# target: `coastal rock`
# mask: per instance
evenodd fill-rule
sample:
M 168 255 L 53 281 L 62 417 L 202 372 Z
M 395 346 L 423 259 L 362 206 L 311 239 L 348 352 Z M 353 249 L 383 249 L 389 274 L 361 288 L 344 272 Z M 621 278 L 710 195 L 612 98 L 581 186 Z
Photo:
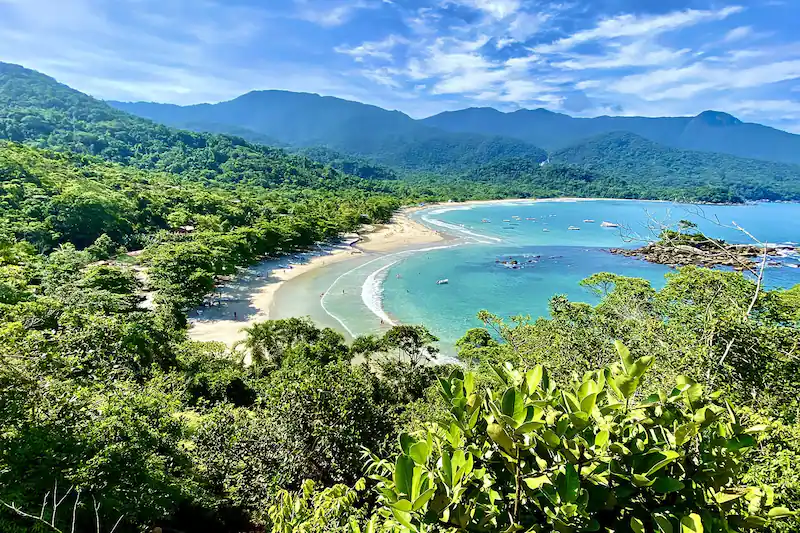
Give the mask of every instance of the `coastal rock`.
M 756 265 L 764 253 L 764 247 L 758 245 L 717 243 L 710 246 L 705 243 L 700 243 L 696 245 L 682 244 L 667 244 L 660 242 L 654 242 L 636 249 L 622 248 L 611 248 L 610 253 L 632 257 L 638 257 L 652 263 L 662 264 L 676 267 L 681 266 L 693 265 L 710 268 L 718 266 L 730 267 L 736 270 L 744 270 Z M 778 245 L 766 244 L 766 254 L 771 257 L 781 257 L 797 252 L 796 247 L 789 245 Z M 772 262 L 772 267 L 777 264 Z

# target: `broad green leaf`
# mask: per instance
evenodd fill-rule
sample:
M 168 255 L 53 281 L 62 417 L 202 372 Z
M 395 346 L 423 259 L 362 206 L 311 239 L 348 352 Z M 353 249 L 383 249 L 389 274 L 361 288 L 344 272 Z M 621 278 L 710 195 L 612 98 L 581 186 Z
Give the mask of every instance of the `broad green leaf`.
M 464 381 L 464 390 L 466 396 L 470 396 L 474 390 L 475 380 L 474 374 L 470 372 L 465 374 Z
M 442 451 L 442 472 L 444 479 L 446 485 L 451 488 L 453 487 L 453 470 L 451 458 L 450 454 L 446 451 Z
M 690 440 L 698 434 L 698 427 L 694 422 L 689 422 L 678 427 L 675 432 L 675 440 L 677 446 L 681 446 Z
M 651 488 L 656 492 L 664 494 L 678 491 L 682 490 L 686 486 L 682 482 L 673 478 L 664 476 L 666 477 L 660 477 L 656 479 Z
M 409 456 L 418 464 L 422 465 L 426 464 L 429 455 L 429 451 L 428 446 L 426 442 L 421 441 L 412 445 L 409 451 Z
M 644 356 L 636 360 L 631 370 L 630 369 L 630 374 L 640 379 L 645 373 L 652 365 L 655 360 L 655 357 L 651 355 L 647 356 Z
M 418 496 L 414 501 L 411 510 L 415 512 L 423 508 L 428 501 L 434 496 L 436 492 L 436 488 L 432 488 L 427 490 Z
M 657 514 L 653 514 L 653 518 L 656 523 L 658 533 L 673 533 L 673 526 L 671 522 L 665 515 L 660 513 L 655 513 Z
M 615 340 L 614 344 L 624 366 L 625 372 L 629 373 L 633 366 L 634 362 L 631 356 L 628 348 L 619 340 Z
M 601 430 L 595 437 L 594 445 L 597 447 L 602 448 L 608 443 L 610 434 L 607 430 Z
M 639 380 L 637 377 L 628 375 L 619 375 L 614 380 L 615 389 L 626 399 L 632 397 L 639 385 Z
M 542 365 L 536 365 L 535 367 L 527 372 L 525 376 L 525 381 L 527 392 L 530 395 L 538 388 L 543 376 L 543 369 Z
M 417 533 L 418 531 L 417 527 L 412 524 L 411 519 L 411 514 L 408 512 L 400 511 L 393 508 L 392 511 L 393 516 L 404 526 L 414 533 Z
M 565 466 L 565 471 L 563 475 L 559 476 L 560 481 L 558 484 L 558 492 L 563 501 L 570 503 L 575 502 L 577 499 L 580 487 L 580 480 L 577 472 L 572 464 L 568 463 Z
M 796 515 L 798 513 L 790 511 L 787 507 L 775 507 L 770 509 L 768 513 L 768 518 L 782 518 Z
M 546 429 L 540 433 L 543 439 L 550 447 L 555 448 L 559 446 L 561 442 L 561 440 L 558 435 L 549 429 Z
M 681 528 L 681 533 L 703 533 L 703 527 L 702 523 L 701 518 L 698 514 L 694 513 L 683 517 L 680 522 Z
M 581 402 L 581 409 L 584 413 L 591 414 L 595 406 L 598 393 L 589 393 Z
M 399 511 L 410 512 L 412 508 L 411 502 L 406 499 L 401 499 L 393 504 L 391 504 L 392 508 L 399 510 Z
M 522 479 L 528 487 L 533 490 L 537 489 L 546 484 L 550 484 L 550 481 L 547 475 L 544 475 L 535 477 L 527 478 Z
M 399 435 L 399 440 L 401 448 L 404 454 L 408 455 L 411 447 L 417 440 L 407 433 L 404 432 Z
M 508 434 L 504 431 L 503 427 L 498 424 L 493 423 L 488 425 L 487 432 L 491 439 L 504 450 L 509 454 L 513 454 L 514 446 L 513 441 Z
M 524 422 L 526 414 L 523 397 L 521 393 L 514 387 L 509 387 L 503 395 L 501 403 L 501 412 L 512 419 L 516 422 L 515 426 L 519 426 Z
M 414 465 L 413 459 L 406 455 L 401 455 L 396 459 L 394 478 L 395 485 L 398 493 L 410 495 L 412 487 L 411 487 Z
M 632 517 L 630 523 L 631 528 L 634 533 L 645 533 L 645 529 L 644 524 L 641 520 L 635 517 Z
M 718 504 L 723 504 L 738 499 L 745 495 L 745 492 L 741 490 L 724 490 L 714 494 L 714 497 Z
M 655 480 L 650 479 L 646 476 L 639 474 L 634 474 L 632 478 L 633 484 L 638 487 L 647 487 L 653 484 Z
M 647 474 L 649 476 L 656 472 L 670 463 L 681 456 L 679 453 L 672 450 L 667 450 L 659 453 L 662 458 L 651 467 Z
M 761 425 L 756 425 L 749 428 L 745 430 L 745 433 L 748 434 L 760 433 L 765 431 L 769 429 L 769 426 L 765 424 L 759 424 Z

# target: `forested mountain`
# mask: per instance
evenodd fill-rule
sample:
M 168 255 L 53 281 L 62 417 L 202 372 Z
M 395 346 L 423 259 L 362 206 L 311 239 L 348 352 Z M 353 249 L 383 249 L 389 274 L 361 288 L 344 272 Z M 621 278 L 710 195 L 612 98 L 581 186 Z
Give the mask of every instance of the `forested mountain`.
M 425 124 L 450 131 L 503 135 L 520 139 L 550 150 L 562 149 L 597 135 L 618 131 L 634 133 L 652 141 L 676 148 L 699 151 L 724 153 L 741 157 L 800 164 L 800 136 L 758 124 L 745 123 L 726 113 L 706 110 L 695 117 L 616 117 L 576 118 L 542 109 L 526 110 L 504 113 L 491 108 L 471 108 L 463 110 L 443 113 L 422 120 Z
M 581 166 L 591 172 L 612 176 L 641 186 L 645 189 L 702 187 L 705 191 L 705 201 L 732 201 L 736 199 L 800 199 L 800 165 L 795 165 L 740 158 L 724 154 L 675 149 L 664 146 L 631 133 L 614 132 L 592 138 L 574 146 L 554 152 L 550 156 L 552 162 Z
M 400 112 L 331 97 L 324 97 L 314 94 L 279 91 L 254 91 L 227 102 L 182 107 L 162 104 L 108 102 L 117 108 L 167 125 L 199 131 L 222 131 L 239 134 L 256 142 L 258 134 L 295 147 L 322 146 L 352 155 L 366 157 L 380 163 L 403 169 L 445 172 L 457 172 L 504 157 L 524 157 L 543 161 L 547 156 L 542 150 L 518 139 L 475 133 L 452 133 L 428 126 Z
M 453 134 L 439 135 L 403 114 L 361 104 L 311 95 L 298 95 L 299 102 L 317 105 L 320 122 L 330 135 L 339 135 L 336 124 L 349 121 L 392 124 L 396 133 L 375 136 L 367 127 L 355 127 L 359 149 L 381 143 L 383 151 L 356 156 L 320 146 L 293 147 L 295 154 L 260 144 L 273 141 L 271 136 L 250 129 L 254 122 L 234 126 L 217 124 L 204 128 L 243 134 L 255 142 L 229 135 L 201 133 L 178 130 L 123 112 L 34 71 L 14 65 L 0 64 L 0 137 L 38 147 L 86 154 L 144 169 L 162 171 L 197 180 L 240 182 L 269 186 L 328 188 L 351 186 L 416 198 L 473 198 L 478 197 L 580 195 L 720 201 L 798 198 L 798 166 L 735 158 L 722 154 L 681 151 L 629 134 L 612 133 L 552 154 L 550 162 L 540 168 L 543 152 L 518 140 L 511 143 L 499 137 Z M 290 119 L 284 107 L 269 108 L 262 103 L 274 99 L 290 103 L 296 100 L 294 93 L 252 93 L 229 103 L 244 121 L 249 98 L 255 99 L 256 107 L 280 122 L 269 122 L 272 134 L 281 134 L 283 124 L 292 142 L 305 138 L 310 143 L 315 126 L 308 121 Z M 157 120 L 173 121 L 188 110 L 199 109 L 217 119 L 218 106 L 203 105 L 187 108 L 145 104 Z M 504 116 L 492 110 L 475 110 L 482 116 Z M 387 158 L 395 170 L 374 163 Z M 580 171 L 564 167 L 568 165 L 581 166 Z M 545 117 L 557 116 L 547 112 L 536 112 Z

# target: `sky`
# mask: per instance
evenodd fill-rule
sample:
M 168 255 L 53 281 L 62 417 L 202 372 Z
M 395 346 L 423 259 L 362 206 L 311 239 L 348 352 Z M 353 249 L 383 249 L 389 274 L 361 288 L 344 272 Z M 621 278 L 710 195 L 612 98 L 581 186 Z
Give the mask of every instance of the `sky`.
M 697 0 L 49 0 L 0 0 L 0 60 L 39 70 L 79 90 L 104 99 L 188 104 L 228 100 L 255 89 L 280 89 L 330 95 L 399 110 L 417 118 L 466 107 L 493 107 L 505 111 L 539 107 L 576 116 L 621 115 L 663 116 L 694 115 L 706 109 L 722 110 L 749 122 L 759 122 L 800 134 L 800 0 L 717 1 Z

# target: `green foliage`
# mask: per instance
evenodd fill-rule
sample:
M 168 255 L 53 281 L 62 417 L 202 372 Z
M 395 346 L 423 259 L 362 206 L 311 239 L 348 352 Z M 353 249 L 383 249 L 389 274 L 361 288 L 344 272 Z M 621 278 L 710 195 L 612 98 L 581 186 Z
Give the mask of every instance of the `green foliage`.
M 372 466 L 379 496 L 381 517 L 399 531 L 427 531 L 436 526 L 453 531 L 686 531 L 734 531 L 762 526 L 791 512 L 773 505 L 773 491 L 768 487 L 746 487 L 738 482 L 746 452 L 756 444 L 755 437 L 764 427 L 743 428 L 731 407 L 716 394 L 705 394 L 701 385 L 685 377 L 678 377 L 674 390 L 645 397 L 637 393 L 640 380 L 654 361 L 652 355 L 635 359 L 621 343 L 617 344 L 621 362 L 588 374 L 568 388 L 559 389 L 540 365 L 524 373 L 509 365 L 495 367 L 502 389 L 481 391 L 475 388 L 475 375 L 458 371 L 441 382 L 441 393 L 450 406 L 451 422 L 415 435 L 400 435 L 400 453 L 391 461 L 374 458 Z
M 551 155 L 552 161 L 573 164 L 648 188 L 651 186 L 676 190 L 686 190 L 687 186 L 693 186 L 692 195 L 688 199 L 704 202 L 721 203 L 738 202 L 742 200 L 757 200 L 800 199 L 800 166 L 747 159 L 716 153 L 705 153 L 669 148 L 630 133 L 615 132 L 587 140 L 575 146 L 561 150 Z

